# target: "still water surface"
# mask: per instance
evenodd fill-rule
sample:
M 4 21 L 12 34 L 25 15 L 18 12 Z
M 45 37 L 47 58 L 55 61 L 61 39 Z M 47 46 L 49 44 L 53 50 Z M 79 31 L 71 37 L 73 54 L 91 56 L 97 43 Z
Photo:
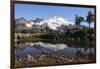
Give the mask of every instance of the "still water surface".
M 67 56 L 73 56 L 77 53 L 79 52 L 79 53 L 87 55 L 91 53 L 92 54 L 94 54 L 94 49 L 92 48 L 80 48 L 70 47 L 66 44 L 54 44 L 39 42 L 35 42 L 37 43 L 25 43 L 15 44 L 21 48 L 17 48 L 15 51 L 15 55 L 18 57 L 27 57 L 28 53 L 29 54 L 33 56 L 40 55 L 41 53 L 41 52 L 45 51 L 49 53 L 50 54 L 57 55 L 58 56 L 62 55 Z

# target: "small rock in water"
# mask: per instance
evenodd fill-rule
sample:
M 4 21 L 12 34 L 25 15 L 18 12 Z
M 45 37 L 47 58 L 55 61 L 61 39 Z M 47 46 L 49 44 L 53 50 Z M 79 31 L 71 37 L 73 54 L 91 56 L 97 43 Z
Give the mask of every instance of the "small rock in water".
M 58 56 L 52 55 L 50 55 L 54 58 L 56 58 Z
M 60 61 L 61 60 L 56 60 L 56 63 L 59 63 Z
M 22 59 L 22 58 L 20 58 L 19 60 L 21 63 Z
M 45 57 L 47 55 L 42 54 L 41 57 Z
M 65 59 L 61 56 L 60 59 L 61 60 Z
M 34 59 L 33 58 L 29 53 L 27 57 L 29 62 L 30 62 Z
M 69 59 L 65 58 L 63 59 L 66 61 Z
M 44 59 L 42 58 L 41 56 L 39 59 L 40 61 Z

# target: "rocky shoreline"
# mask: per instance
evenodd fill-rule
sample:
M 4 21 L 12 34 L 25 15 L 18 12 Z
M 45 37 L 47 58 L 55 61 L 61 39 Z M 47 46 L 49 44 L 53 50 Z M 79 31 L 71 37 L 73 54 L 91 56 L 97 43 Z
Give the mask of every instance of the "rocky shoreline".
M 35 56 L 27 55 L 27 57 L 23 58 L 16 58 L 15 56 L 15 67 L 25 67 L 36 66 L 45 65 L 43 66 L 48 65 L 53 65 L 66 64 L 77 64 L 78 62 L 78 64 L 82 63 L 95 62 L 95 60 L 90 60 L 85 58 L 74 56 L 63 56 L 65 55 L 59 56 L 48 54 L 44 52 L 45 53 L 43 53 L 40 55 Z

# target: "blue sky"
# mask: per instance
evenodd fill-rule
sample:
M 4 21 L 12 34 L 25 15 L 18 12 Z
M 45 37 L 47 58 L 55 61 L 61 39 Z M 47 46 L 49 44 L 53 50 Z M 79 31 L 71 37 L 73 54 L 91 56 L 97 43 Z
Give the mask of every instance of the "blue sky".
M 38 5 L 24 4 L 15 4 L 15 18 L 18 18 L 23 17 L 29 20 L 33 20 L 38 17 L 40 18 L 47 19 L 54 16 L 60 16 L 65 18 L 73 22 L 74 22 L 74 19 L 76 14 L 85 18 L 86 20 L 87 13 L 90 11 L 94 12 L 94 9 L 92 8 L 86 8 L 72 7 L 57 6 L 52 6 Z M 86 23 L 83 24 L 88 25 Z

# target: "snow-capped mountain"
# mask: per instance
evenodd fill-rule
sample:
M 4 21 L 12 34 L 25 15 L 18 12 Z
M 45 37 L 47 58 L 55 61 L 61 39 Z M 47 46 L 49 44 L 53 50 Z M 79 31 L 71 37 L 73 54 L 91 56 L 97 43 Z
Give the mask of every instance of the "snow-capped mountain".
M 29 21 L 23 17 L 20 18 L 16 19 L 15 20 L 15 31 L 25 30 L 24 29 L 26 30 L 29 29 L 31 29 L 33 24 L 35 23 L 31 21 Z
M 53 17 L 45 20 L 41 20 L 41 22 L 40 19 L 36 19 L 38 20 L 39 20 L 38 22 L 36 21 L 37 20 L 34 21 L 38 23 L 36 23 L 35 23 L 32 25 L 43 26 L 45 27 L 46 26 L 53 30 L 58 30 L 59 27 L 64 27 L 62 26 L 66 27 L 64 26 L 69 26 L 69 24 L 73 24 L 73 23 L 62 17 L 55 16 Z
M 68 26 L 69 24 L 73 24 L 73 23 L 62 17 L 55 16 L 53 17 L 48 19 L 43 22 L 45 23 L 49 26 L 48 27 L 54 30 L 58 30 L 59 27 L 64 26 Z
M 66 19 L 62 17 L 56 16 L 55 16 L 50 18 L 43 20 L 45 19 L 39 18 L 34 19 L 36 20 L 27 20 L 24 18 L 20 18 L 15 20 L 16 31 L 17 30 L 30 29 L 36 29 L 34 30 L 39 29 L 45 29 L 47 27 L 53 30 L 62 30 L 62 31 L 68 28 L 68 26 L 72 25 L 72 26 L 75 24 Z
M 22 24 L 26 26 L 27 27 L 32 27 L 32 26 L 34 22 L 28 20 L 23 17 L 20 18 L 15 20 L 15 24 L 18 25 Z

